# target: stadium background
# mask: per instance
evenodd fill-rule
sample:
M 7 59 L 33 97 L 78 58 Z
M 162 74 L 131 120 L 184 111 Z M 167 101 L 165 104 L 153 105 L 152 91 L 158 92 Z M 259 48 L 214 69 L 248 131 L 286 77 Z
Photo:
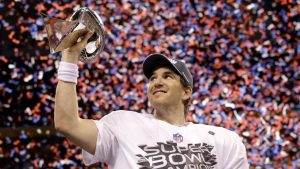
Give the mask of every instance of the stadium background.
M 86 6 L 97 11 L 102 17 L 107 33 L 107 42 L 105 50 L 95 62 L 87 64 L 80 64 L 80 77 L 78 81 L 78 97 L 81 117 L 98 119 L 113 110 L 126 109 L 146 112 L 150 111 L 146 95 L 146 81 L 142 74 L 141 65 L 144 58 L 150 53 L 159 52 L 184 60 L 192 71 L 195 83 L 192 105 L 188 117 L 189 121 L 226 127 L 240 135 L 247 149 L 247 155 L 252 168 L 299 168 L 300 164 L 300 123 L 299 119 L 300 111 L 299 41 L 300 31 L 299 11 L 300 7 L 300 0 L 277 0 L 273 1 L 263 0 L 222 0 L 218 1 L 192 0 L 174 0 L 170 1 L 150 0 L 139 0 L 115 1 L 111 0 L 95 1 L 89 0 L 82 2 L 78 0 L 45 1 L 24 0 L 6 1 L 0 0 L 0 7 L 0 70 L 0 168 L 84 168 L 80 149 L 68 141 L 53 129 L 53 114 L 55 87 L 57 82 L 56 71 L 60 54 L 50 55 L 46 35 L 43 31 L 43 22 L 38 13 L 42 12 L 58 18 L 66 19 L 80 6 Z M 97 164 L 90 168 L 102 168 L 103 164 Z

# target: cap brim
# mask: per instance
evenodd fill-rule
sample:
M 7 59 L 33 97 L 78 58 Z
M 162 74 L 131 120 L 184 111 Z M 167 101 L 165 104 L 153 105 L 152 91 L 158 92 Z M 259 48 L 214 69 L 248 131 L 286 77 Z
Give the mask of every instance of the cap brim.
M 167 57 L 161 54 L 149 54 L 145 60 L 144 59 L 143 66 L 143 72 L 145 76 L 149 79 L 151 76 L 153 72 L 157 67 L 168 66 L 172 68 L 178 72 L 178 71 L 174 66 L 168 59 Z

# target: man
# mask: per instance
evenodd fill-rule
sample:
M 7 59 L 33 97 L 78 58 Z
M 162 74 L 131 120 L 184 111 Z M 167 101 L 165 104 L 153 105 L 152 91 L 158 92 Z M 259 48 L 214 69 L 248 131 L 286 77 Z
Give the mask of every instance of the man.
M 77 64 L 79 54 L 85 46 L 92 33 L 85 29 L 76 31 L 74 37 L 73 46 L 63 51 L 62 57 L 58 71 L 58 77 L 59 81 L 55 98 L 55 127 L 68 138 L 83 149 L 83 155 L 85 164 L 89 165 L 100 161 L 108 164 L 109 168 L 120 169 L 134 169 L 138 168 L 143 169 L 157 168 L 166 169 L 184 169 L 212 168 L 219 169 L 244 169 L 248 168 L 245 148 L 238 136 L 238 135 L 224 128 L 205 125 L 188 123 L 185 118 L 192 92 L 193 82 L 192 76 L 184 63 L 178 60 L 168 58 L 160 54 L 153 54 L 147 57 L 143 64 L 143 71 L 145 75 L 149 80 L 147 93 L 151 105 L 153 109 L 153 114 L 147 114 L 121 110 L 110 113 L 98 121 L 87 119 L 81 119 L 78 115 L 78 107 L 76 89 L 76 79 L 78 76 L 78 69 Z

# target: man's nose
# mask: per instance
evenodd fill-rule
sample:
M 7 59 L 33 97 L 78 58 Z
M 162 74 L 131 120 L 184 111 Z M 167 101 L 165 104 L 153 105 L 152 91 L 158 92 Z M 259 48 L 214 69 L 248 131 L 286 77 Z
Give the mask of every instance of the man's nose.
M 161 87 L 163 85 L 162 78 L 161 77 L 157 77 L 154 82 L 154 86 L 157 87 Z

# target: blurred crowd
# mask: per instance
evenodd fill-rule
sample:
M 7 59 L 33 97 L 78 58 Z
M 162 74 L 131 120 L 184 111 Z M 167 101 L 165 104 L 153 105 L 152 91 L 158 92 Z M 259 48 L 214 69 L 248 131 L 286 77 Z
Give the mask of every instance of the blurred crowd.
M 191 70 L 194 80 L 193 99 L 187 119 L 193 122 L 225 127 L 239 134 L 247 150 L 247 155 L 252 168 L 272 168 L 293 169 L 300 168 L 300 52 L 300 11 L 300 1 L 294 0 L 223 0 L 217 1 L 195 0 L 174 0 L 170 1 L 150 0 L 90 0 L 82 1 L 76 0 L 50 1 L 17 0 L 13 1 L 0 1 L 0 70 L 0 128 L 30 127 L 53 126 L 54 95 L 57 82 L 57 70 L 60 54 L 50 54 L 47 37 L 44 28 L 44 23 L 39 13 L 63 19 L 68 19 L 77 8 L 85 6 L 97 11 L 103 20 L 106 31 L 106 48 L 94 62 L 85 64 L 80 63 L 80 76 L 78 80 L 78 88 L 79 112 L 82 117 L 87 118 L 99 119 L 114 110 L 122 109 L 133 110 L 140 112 L 151 112 L 146 94 L 146 81 L 142 72 L 142 62 L 148 54 L 156 52 L 185 61 Z M 21 132 L 19 136 L 14 138 L 4 137 L 0 139 L 0 168 L 42 168 L 83 167 L 80 149 L 67 141 L 59 133 L 53 136 L 33 137 L 27 132 Z M 99 163 L 98 168 L 104 168 Z

